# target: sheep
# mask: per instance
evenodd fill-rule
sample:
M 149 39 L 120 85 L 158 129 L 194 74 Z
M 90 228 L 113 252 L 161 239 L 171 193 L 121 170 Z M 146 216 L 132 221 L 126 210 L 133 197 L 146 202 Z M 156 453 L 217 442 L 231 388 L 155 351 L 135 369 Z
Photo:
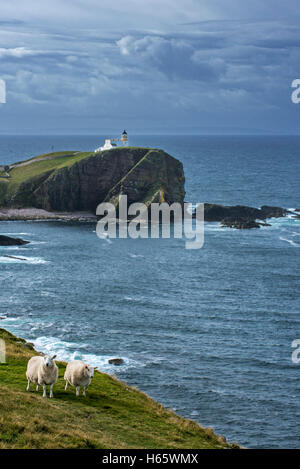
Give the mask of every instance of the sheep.
M 58 376 L 58 368 L 54 360 L 57 356 L 55 355 L 51 357 L 49 356 L 35 356 L 30 359 L 27 366 L 26 377 L 28 381 L 27 389 L 25 390 L 30 391 L 30 386 L 31 382 L 36 383 L 36 391 L 38 391 L 40 385 L 43 386 L 43 397 L 47 397 L 46 390 L 46 386 L 49 385 L 50 387 L 50 398 L 53 398 L 53 385 L 57 382 Z
M 74 360 L 69 362 L 66 368 L 64 376 L 66 382 L 65 389 L 66 391 L 69 383 L 72 386 L 76 387 L 76 396 L 79 396 L 80 392 L 80 387 L 83 387 L 83 396 L 86 396 L 86 388 L 89 386 L 94 375 L 94 370 L 98 367 L 93 367 L 86 364 L 80 360 Z

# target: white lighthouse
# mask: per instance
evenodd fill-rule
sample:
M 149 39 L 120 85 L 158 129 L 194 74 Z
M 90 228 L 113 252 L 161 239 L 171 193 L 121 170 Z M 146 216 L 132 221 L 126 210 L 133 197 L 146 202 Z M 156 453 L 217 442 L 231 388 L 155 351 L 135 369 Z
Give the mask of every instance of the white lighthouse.
M 127 130 L 124 130 L 121 135 L 121 138 L 109 138 L 105 139 L 105 141 L 104 145 L 94 150 L 95 153 L 97 153 L 101 151 L 109 150 L 115 148 L 119 146 L 118 143 L 114 143 L 117 142 L 121 142 L 121 146 L 128 146 L 128 135 L 126 131 Z

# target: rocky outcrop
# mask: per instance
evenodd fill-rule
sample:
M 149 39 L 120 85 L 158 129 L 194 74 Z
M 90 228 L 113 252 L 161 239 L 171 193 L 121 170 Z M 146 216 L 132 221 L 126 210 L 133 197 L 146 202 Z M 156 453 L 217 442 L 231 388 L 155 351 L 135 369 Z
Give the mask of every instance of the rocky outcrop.
M 110 359 L 108 360 L 109 364 L 116 365 L 114 366 L 119 366 L 123 364 L 124 362 L 125 361 L 121 358 L 112 358 L 114 359 Z
M 205 221 L 221 221 L 225 219 L 236 219 L 234 220 L 243 219 L 263 219 L 265 218 L 260 210 L 255 208 L 250 207 L 241 205 L 233 206 L 224 206 L 216 204 L 207 204 L 207 202 L 204 206 L 204 215 Z
M 283 217 L 287 215 L 291 212 L 283 208 L 274 206 L 262 206 L 260 209 L 261 212 L 264 218 L 264 219 L 269 218 L 278 218 Z
M 1 235 L 0 236 L 0 246 L 17 246 L 29 244 L 29 242 L 21 239 L 19 238 L 12 238 L 7 236 Z
M 128 194 L 128 204 L 135 202 L 150 202 L 159 197 L 169 203 L 178 202 L 182 203 L 185 195 L 184 186 L 185 179 L 182 164 L 177 160 L 163 151 L 144 148 L 120 147 L 108 151 L 104 151 L 96 154 L 92 153 L 85 158 L 72 164 L 57 169 L 44 172 L 23 182 L 5 203 L 6 207 L 20 208 L 25 207 L 34 207 L 51 211 L 73 212 L 78 211 L 90 211 L 94 212 L 99 203 L 106 201 L 115 202 L 119 194 Z
M 230 219 L 243 220 L 248 219 L 257 220 L 264 220 L 268 218 L 276 218 L 285 216 L 291 212 L 283 208 L 274 206 L 262 206 L 260 209 L 247 206 L 240 205 L 232 206 L 224 206 L 216 204 L 207 204 L 207 202 L 204 206 L 204 216 L 206 221 L 221 221 L 225 219 Z
M 265 220 L 268 218 L 273 218 L 283 217 L 292 212 L 280 207 L 272 206 L 262 206 L 260 209 L 242 205 L 230 206 L 224 206 L 217 204 L 206 204 L 204 206 L 204 217 L 205 221 L 221 222 L 222 226 L 239 229 L 245 229 L 258 228 L 261 226 L 270 226 Z M 258 220 L 264 221 L 263 223 L 256 221 Z
M 222 220 L 221 221 L 221 225 L 224 226 L 231 228 L 242 229 L 246 229 L 257 228 L 261 227 L 259 223 L 252 219 L 236 219 L 226 218 Z

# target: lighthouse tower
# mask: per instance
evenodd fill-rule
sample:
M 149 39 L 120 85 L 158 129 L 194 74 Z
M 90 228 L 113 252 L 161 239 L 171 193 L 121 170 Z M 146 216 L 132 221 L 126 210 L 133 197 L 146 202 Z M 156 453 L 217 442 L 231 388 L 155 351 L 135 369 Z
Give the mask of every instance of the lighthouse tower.
M 121 141 L 123 145 L 124 146 L 128 146 L 128 135 L 126 131 L 127 130 L 124 130 L 121 135 Z

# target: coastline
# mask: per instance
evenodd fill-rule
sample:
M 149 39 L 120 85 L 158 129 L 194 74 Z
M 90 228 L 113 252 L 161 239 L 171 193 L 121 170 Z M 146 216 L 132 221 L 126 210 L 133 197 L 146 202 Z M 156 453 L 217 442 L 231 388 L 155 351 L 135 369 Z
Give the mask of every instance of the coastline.
M 68 212 L 51 212 L 41 209 L 30 207 L 32 208 L 23 208 L 19 209 L 13 208 L 0 208 L 0 221 L 65 221 L 88 222 L 97 222 L 97 217 L 91 212 L 82 211 Z
M 26 393 L 25 388 L 26 381 L 24 376 L 27 362 L 30 357 L 40 353 L 35 350 L 32 344 L 24 339 L 15 336 L 5 329 L 0 328 L 0 337 L 6 346 L 6 363 L 0 363 L 0 404 L 4 411 L 0 433 L 0 447 L 7 449 L 12 448 L 111 448 L 159 448 L 242 449 L 237 443 L 229 444 L 223 436 L 216 435 L 211 428 L 204 428 L 194 421 L 179 416 L 136 388 L 130 386 L 113 376 L 97 371 L 85 398 L 75 398 L 72 391 L 64 392 L 62 378 L 66 363 L 58 360 L 59 372 L 59 379 L 55 387 L 53 400 L 43 398 L 36 392 Z M 36 420 L 37 411 L 39 423 L 35 423 L 30 429 L 28 425 L 21 430 L 16 422 L 24 421 L 24 418 Z M 5 440 L 1 435 L 9 432 L 15 434 L 12 439 Z M 78 421 L 78 414 L 89 415 L 88 419 Z M 66 416 L 61 422 L 61 412 Z M 13 411 L 13 418 L 9 417 Z M 44 431 L 39 430 L 43 427 Z

